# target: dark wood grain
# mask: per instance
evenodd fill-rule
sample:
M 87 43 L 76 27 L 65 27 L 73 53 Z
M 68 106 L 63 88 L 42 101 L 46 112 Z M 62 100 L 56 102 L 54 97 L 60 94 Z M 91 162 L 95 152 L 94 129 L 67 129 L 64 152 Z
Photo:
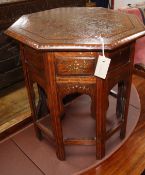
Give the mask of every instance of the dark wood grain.
M 143 36 L 145 33 L 145 29 L 143 24 L 135 16 L 111 10 L 100 8 L 95 8 L 79 7 L 77 8 L 73 7 L 71 8 L 61 8 L 53 9 L 28 15 L 25 15 L 19 19 L 16 23 L 7 30 L 6 33 L 14 38 L 27 45 L 36 49 L 45 50 L 95 50 L 102 49 L 101 40 L 100 42 L 99 36 L 104 37 L 105 49 L 111 50 L 130 42 L 139 37 Z
M 61 118 L 64 113 L 63 99 L 68 95 L 77 93 L 82 94 L 86 94 L 90 96 L 92 101 L 91 110 L 96 123 L 96 156 L 98 160 L 105 156 L 105 144 L 108 138 L 112 136 L 116 131 L 120 130 L 120 136 L 121 140 L 125 137 L 131 84 L 131 79 L 133 67 L 134 49 L 135 40 L 139 37 L 145 34 L 144 27 L 138 20 L 132 16 L 123 14 L 113 11 L 108 10 L 101 8 L 61 8 L 32 14 L 21 17 L 17 22 L 6 31 L 7 34 L 20 42 L 21 54 L 25 77 L 35 130 L 39 139 L 42 138 L 41 130 L 46 131 L 43 127 L 38 124 L 38 108 L 39 104 L 36 100 L 33 84 L 35 82 L 42 88 L 46 95 L 47 106 L 50 112 L 50 120 L 56 147 L 56 154 L 60 160 L 65 160 L 65 150 L 64 146 L 66 142 L 63 136 L 62 129 Z M 109 105 L 108 98 L 110 91 L 117 84 L 121 84 L 117 99 L 118 103 L 117 110 L 118 125 L 113 127 L 108 131 L 106 127 L 106 113 Z M 105 54 L 112 60 L 105 80 L 95 76 L 93 74 L 100 52 L 101 42 L 98 38 L 101 34 L 104 38 L 105 46 Z M 92 143 L 92 137 L 90 140 L 75 139 L 67 138 L 67 144 L 85 144 Z M 122 108 L 118 108 L 121 104 Z

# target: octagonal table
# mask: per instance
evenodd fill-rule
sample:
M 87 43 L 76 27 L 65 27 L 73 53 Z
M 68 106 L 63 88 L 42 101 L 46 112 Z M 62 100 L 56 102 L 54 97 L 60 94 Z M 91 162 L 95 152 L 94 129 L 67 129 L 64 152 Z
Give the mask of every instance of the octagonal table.
M 135 40 L 145 34 L 145 28 L 135 16 L 125 14 L 107 9 L 99 8 L 89 8 L 83 7 L 81 8 L 76 7 L 72 8 L 59 8 L 27 15 L 23 16 L 10 27 L 5 33 L 20 42 L 21 55 L 32 113 L 35 128 L 37 136 L 41 139 L 41 131 L 54 140 L 56 144 L 56 149 L 57 155 L 60 160 L 64 160 L 65 156 L 64 145 L 73 144 L 81 144 L 85 145 L 96 144 L 96 157 L 100 159 L 105 155 L 105 143 L 108 138 L 112 136 L 116 131 L 120 130 L 120 137 L 125 138 L 128 109 L 130 94 L 132 70 L 133 66 L 134 48 Z M 61 118 L 64 112 L 64 108 L 62 100 L 65 96 L 76 92 L 82 94 L 87 94 L 92 98 L 91 111 L 96 123 L 96 136 L 90 139 L 88 138 L 63 138 Z M 108 97 L 110 90 L 118 83 L 117 106 L 116 115 L 118 120 L 117 125 L 108 130 L 106 127 L 106 114 L 108 107 Z M 105 55 L 111 59 L 111 62 L 105 79 L 94 76 L 95 68 L 96 67 L 99 55 L 102 55 L 102 45 L 100 40 L 100 36 L 104 39 L 105 49 Z M 40 101 L 46 101 L 48 107 L 50 112 L 50 117 L 46 118 L 51 125 L 48 129 L 43 123 L 38 114 L 39 112 Z M 42 93 L 43 90 L 43 99 L 40 94 L 38 105 L 35 98 L 35 94 L 33 86 L 35 81 Z M 52 133 L 50 132 L 50 128 L 52 129 Z

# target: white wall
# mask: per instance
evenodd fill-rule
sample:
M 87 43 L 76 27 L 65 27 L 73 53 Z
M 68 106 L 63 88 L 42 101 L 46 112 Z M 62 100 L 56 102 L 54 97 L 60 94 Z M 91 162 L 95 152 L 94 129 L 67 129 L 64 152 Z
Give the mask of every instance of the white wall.
M 114 8 L 116 9 L 127 5 L 128 4 L 133 4 L 143 2 L 145 2 L 145 0 L 114 0 Z

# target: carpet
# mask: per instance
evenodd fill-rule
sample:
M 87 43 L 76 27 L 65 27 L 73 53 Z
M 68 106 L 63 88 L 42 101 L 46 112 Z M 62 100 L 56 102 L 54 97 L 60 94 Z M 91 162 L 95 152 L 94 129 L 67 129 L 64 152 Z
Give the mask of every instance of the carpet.
M 41 174 L 50 175 L 66 175 L 79 174 L 85 171 L 90 168 L 98 165 L 109 157 L 122 146 L 129 137 L 133 131 L 138 121 L 140 113 L 140 103 L 139 99 L 138 94 L 134 86 L 132 86 L 128 117 L 127 132 L 126 136 L 124 140 L 120 140 L 118 132 L 109 139 L 106 144 L 106 156 L 101 160 L 96 160 L 96 153 L 95 146 L 77 146 L 79 145 L 71 146 L 65 146 L 66 156 L 66 160 L 62 161 L 58 160 L 56 156 L 55 151 L 54 145 L 45 138 L 41 141 L 36 138 L 33 126 L 32 124 L 21 131 L 17 133 L 10 138 L 13 143 L 19 148 L 19 158 L 21 150 L 21 157 L 27 159 L 27 163 L 29 160 L 33 164 L 33 168 L 41 170 Z M 95 124 L 94 120 L 91 116 L 90 107 L 90 103 L 91 99 L 86 95 L 82 95 L 74 100 L 65 107 L 66 112 L 66 116 L 63 120 L 63 127 L 64 137 L 89 137 L 95 136 Z M 19 167 L 13 168 L 7 168 L 7 163 L 9 159 L 9 156 L 1 156 L 0 161 L 0 171 L 4 175 L 9 173 L 7 172 L 11 172 L 11 175 L 20 174 L 23 172 L 23 174 L 31 174 L 31 170 L 30 165 L 24 165 L 24 162 L 18 161 L 19 160 L 14 152 L 13 153 L 15 156 L 15 161 L 19 162 Z M 116 99 L 110 95 L 109 99 L 110 103 L 109 108 L 107 114 L 107 126 L 108 128 L 113 125 L 113 121 L 115 117 L 115 109 Z M 5 148 L 4 141 L 0 146 L 2 147 L 0 150 L 3 154 L 7 155 L 8 150 L 1 150 Z M 9 167 L 15 167 L 14 161 L 9 161 Z

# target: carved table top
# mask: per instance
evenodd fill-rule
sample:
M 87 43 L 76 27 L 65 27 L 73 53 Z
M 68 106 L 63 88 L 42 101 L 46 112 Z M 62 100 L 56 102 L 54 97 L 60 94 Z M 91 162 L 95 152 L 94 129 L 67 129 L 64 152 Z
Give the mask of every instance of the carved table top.
M 61 50 L 68 49 L 75 50 L 84 50 L 101 49 L 101 45 L 99 37 L 100 36 L 104 38 L 105 45 L 105 49 L 111 50 L 136 39 L 144 35 L 145 33 L 145 27 L 140 22 L 134 15 L 124 14 L 120 12 L 115 11 L 102 8 L 73 7 L 72 8 L 58 8 L 23 16 L 12 25 L 6 32 L 6 34 L 27 45 L 36 49 L 49 50 Z

